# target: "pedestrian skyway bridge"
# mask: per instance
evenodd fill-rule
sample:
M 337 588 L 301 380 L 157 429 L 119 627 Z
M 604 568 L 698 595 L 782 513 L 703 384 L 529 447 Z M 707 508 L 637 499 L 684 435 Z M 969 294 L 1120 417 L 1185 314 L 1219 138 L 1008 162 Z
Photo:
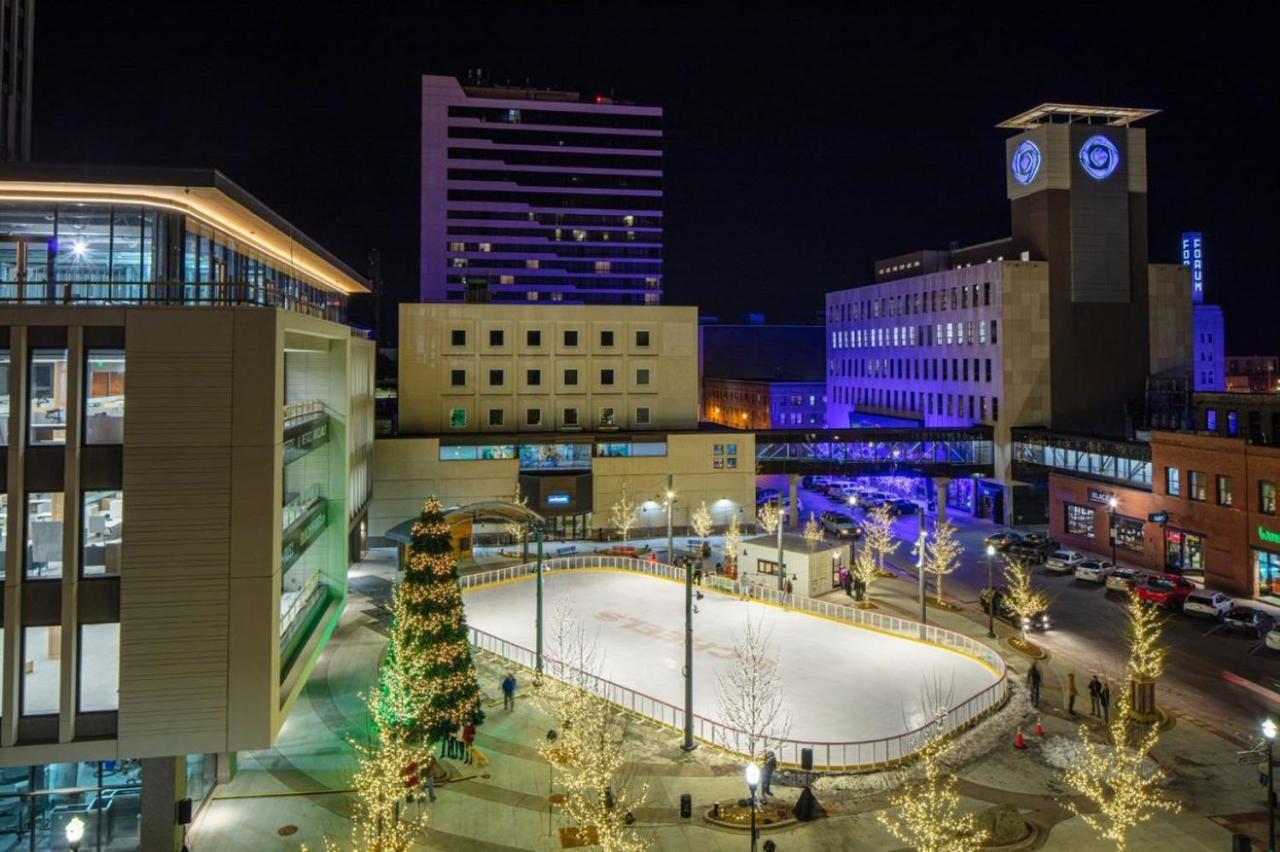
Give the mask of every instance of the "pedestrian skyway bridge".
M 757 472 L 761 474 L 826 474 L 859 475 L 908 474 L 943 477 L 993 476 L 993 430 L 989 425 L 959 428 L 939 427 L 896 427 L 819 430 L 773 430 L 755 432 Z

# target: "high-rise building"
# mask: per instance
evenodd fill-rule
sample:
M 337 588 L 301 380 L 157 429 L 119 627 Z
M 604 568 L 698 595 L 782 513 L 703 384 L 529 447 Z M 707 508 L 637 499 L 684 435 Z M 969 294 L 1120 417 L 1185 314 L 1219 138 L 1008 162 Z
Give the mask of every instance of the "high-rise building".
M 1226 390 L 1225 349 L 1225 321 L 1221 307 L 1204 303 L 1205 293 L 1204 265 L 1205 251 L 1203 235 L 1199 232 L 1186 232 L 1181 236 L 1181 262 L 1191 270 L 1194 348 L 1193 389 L 1197 392 L 1221 392 Z
M 662 206 L 662 110 L 579 93 L 494 85 L 464 85 L 453 77 L 425 76 L 422 81 L 422 117 L 420 291 L 423 302 L 464 301 L 469 293 L 492 302 L 551 302 L 609 304 L 656 304 L 661 302 L 663 225 Z
M 77 816 L 88 825 L 81 849 L 179 849 L 176 801 L 207 799 L 213 778 L 233 771 L 236 751 L 272 746 L 346 605 L 348 559 L 360 549 L 370 497 L 374 347 L 343 322 L 347 296 L 367 291 L 365 280 L 217 171 L 101 169 L 11 165 L 0 168 L 0 573 L 4 588 L 0 619 L 3 677 L 0 694 L 0 797 L 9 820 L 0 832 L 24 838 L 61 838 L 64 823 Z
M 1140 408 L 1150 375 L 1191 368 L 1191 309 L 1189 272 L 1178 265 L 1149 265 L 1147 248 L 1145 132 L 1131 124 L 1153 113 L 1148 110 L 1045 104 L 998 125 L 1018 132 L 1006 142 L 1006 186 L 1012 212 L 1012 237 L 945 252 L 919 252 L 876 263 L 876 283 L 827 295 L 828 425 L 848 428 L 866 414 L 940 427 L 987 423 L 995 429 L 996 477 L 991 481 L 954 483 L 953 507 L 1007 522 L 1020 517 L 1011 465 L 1011 427 L 1044 426 L 1080 435 L 1122 436 L 1131 425 L 1131 414 Z
M 31 93 L 32 89 L 34 14 L 35 0 L 0 0 L 0 162 L 27 161 L 30 157 Z

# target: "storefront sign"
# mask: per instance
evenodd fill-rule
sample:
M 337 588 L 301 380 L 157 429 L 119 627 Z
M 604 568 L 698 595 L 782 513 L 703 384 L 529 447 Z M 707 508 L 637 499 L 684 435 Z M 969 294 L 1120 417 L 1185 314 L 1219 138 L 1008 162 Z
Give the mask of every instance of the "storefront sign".
M 1258 538 L 1262 541 L 1274 544 L 1280 544 L 1280 532 L 1269 530 L 1259 524 L 1257 531 Z
M 1114 496 L 1113 493 L 1104 491 L 1097 489 L 1089 488 L 1087 497 L 1088 501 L 1092 503 L 1104 505 L 1109 505 Z
M 1169 512 L 1157 512 L 1149 514 L 1148 519 L 1149 522 L 1159 524 L 1167 524 L 1169 517 Z
M 547 495 L 546 500 L 547 505 L 570 505 L 570 495 L 566 493 L 553 493 Z

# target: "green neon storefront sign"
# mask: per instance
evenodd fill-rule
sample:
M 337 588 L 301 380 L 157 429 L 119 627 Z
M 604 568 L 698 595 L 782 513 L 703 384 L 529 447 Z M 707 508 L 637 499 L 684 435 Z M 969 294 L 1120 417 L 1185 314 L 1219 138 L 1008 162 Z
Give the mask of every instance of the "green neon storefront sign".
M 1280 532 L 1269 530 L 1259 524 L 1257 529 L 1257 533 L 1260 540 L 1266 542 L 1274 544 L 1280 544 Z

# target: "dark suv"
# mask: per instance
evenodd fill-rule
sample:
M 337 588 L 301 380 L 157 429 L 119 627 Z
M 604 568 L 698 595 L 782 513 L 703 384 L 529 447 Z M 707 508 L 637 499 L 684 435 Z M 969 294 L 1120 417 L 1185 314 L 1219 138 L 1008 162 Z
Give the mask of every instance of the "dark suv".
M 988 587 L 980 591 L 979 600 L 983 613 L 989 612 L 991 607 L 991 600 L 994 593 L 995 600 L 995 617 L 1016 627 L 1021 628 L 1018 617 L 1013 613 L 1009 606 L 1007 593 L 1004 588 L 993 589 Z M 1047 609 L 1044 609 L 1032 616 L 1027 626 L 1032 629 L 1043 631 L 1050 629 L 1051 623 Z

